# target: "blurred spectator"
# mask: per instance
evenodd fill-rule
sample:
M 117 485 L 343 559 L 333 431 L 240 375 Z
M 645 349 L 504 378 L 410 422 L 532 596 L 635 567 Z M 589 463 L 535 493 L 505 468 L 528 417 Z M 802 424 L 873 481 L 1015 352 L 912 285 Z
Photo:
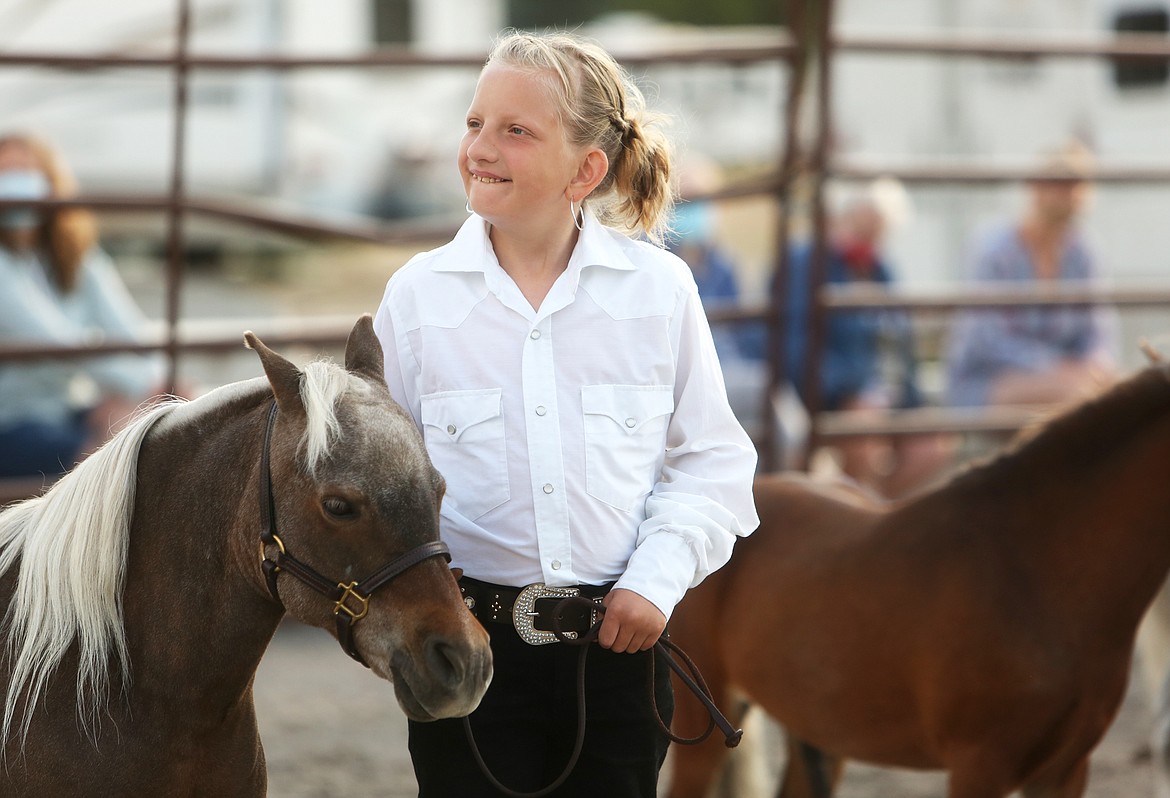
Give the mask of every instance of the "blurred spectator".
M 679 190 L 682 200 L 675 205 L 667 247 L 689 265 L 706 309 L 736 306 L 742 299 L 735 265 L 729 254 L 720 247 L 716 239 L 717 215 L 713 203 L 702 196 L 719 189 L 723 182 L 722 171 L 716 162 L 705 156 L 691 154 L 680 166 Z M 755 439 L 763 432 L 762 415 L 767 374 L 763 364 L 745 355 L 761 349 L 763 332 L 758 324 L 713 324 L 711 328 L 731 406 L 738 420 Z
M 96 225 L 91 212 L 79 208 L 57 209 L 11 208 L 0 211 L 0 345 L 81 345 L 90 343 L 139 340 L 143 317 L 122 283 L 109 257 L 97 247 Z M 161 374 L 157 358 L 134 355 L 115 355 L 78 361 L 48 360 L 0 363 L 0 477 L 61 474 L 108 437 L 158 385 Z M 76 193 L 73 181 L 61 160 L 41 141 L 21 135 L 0 136 L 0 199 L 31 200 L 68 197 Z
M 719 189 L 723 184 L 722 172 L 717 163 L 706 157 L 692 154 L 681 164 L 679 183 L 680 200 L 675 206 L 667 243 L 669 249 L 689 265 L 696 282 L 700 296 L 706 309 L 734 306 L 742 300 L 734 263 L 729 254 L 720 248 L 716 240 L 716 210 L 712 202 L 702 197 Z M 719 324 L 712 328 L 721 363 L 744 356 L 744 347 L 758 347 L 757 343 L 741 343 L 753 340 L 742 325 Z
M 1115 325 L 1111 310 L 1104 308 L 1067 307 L 970 310 L 958 316 L 948 354 L 948 399 L 953 405 L 1046 404 L 1081 399 L 1096 391 L 1114 371 Z M 969 265 L 969 280 L 1010 284 L 1096 280 L 1100 274 L 1096 258 L 1076 224 L 1088 197 L 1092 158 L 1082 145 L 1070 145 L 1047 159 L 1043 176 L 1028 183 L 1028 202 L 1020 219 L 1000 223 L 979 241 Z
M 917 381 L 917 364 L 910 320 L 902 313 L 856 310 L 827 313 L 820 367 L 819 406 L 821 410 L 867 412 L 882 416 L 890 409 L 914 407 L 924 403 Z M 893 225 L 900 224 L 909 213 L 909 201 L 900 183 L 883 178 L 847 200 L 831 219 L 828 233 L 825 281 L 829 284 L 871 283 L 889 286 L 895 278 L 881 253 L 884 236 Z M 933 435 L 915 436 L 870 436 L 844 439 L 835 445 L 843 472 L 887 497 L 903 496 L 936 476 L 951 457 L 951 439 Z M 810 346 L 810 283 L 813 278 L 813 244 L 809 242 L 794 247 L 788 261 L 789 280 L 785 291 L 787 320 L 784 338 L 787 377 L 807 404 L 809 399 L 805 381 L 806 356 Z M 764 358 L 762 349 L 754 355 Z

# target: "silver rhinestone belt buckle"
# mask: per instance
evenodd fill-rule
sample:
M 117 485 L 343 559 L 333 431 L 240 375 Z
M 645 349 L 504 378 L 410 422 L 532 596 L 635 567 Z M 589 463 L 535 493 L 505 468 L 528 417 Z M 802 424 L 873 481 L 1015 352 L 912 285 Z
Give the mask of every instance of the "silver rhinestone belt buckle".
M 535 601 L 546 598 L 561 599 L 576 597 L 581 593 L 576 587 L 550 587 L 540 583 L 535 583 L 522 588 L 515 601 L 512 612 L 513 624 L 520 638 L 530 645 L 542 645 L 560 642 L 555 632 L 538 630 L 534 626 L 534 621 L 538 614 L 535 610 Z M 576 639 L 577 632 L 563 632 L 566 639 Z

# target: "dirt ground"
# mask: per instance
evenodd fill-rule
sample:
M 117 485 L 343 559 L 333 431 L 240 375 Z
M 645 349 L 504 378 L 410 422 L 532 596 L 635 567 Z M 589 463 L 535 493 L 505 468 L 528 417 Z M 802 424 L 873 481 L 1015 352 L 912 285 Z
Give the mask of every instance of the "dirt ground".
M 406 745 L 406 721 L 396 705 L 391 687 L 348 658 L 327 633 L 289 622 L 282 626 L 258 671 L 255 689 L 258 715 L 268 762 L 270 796 L 274 798 L 406 798 L 417 794 Z M 1095 753 L 1087 798 L 1140 798 L 1153 795 L 1151 765 L 1136 758 L 1151 725 L 1142 697 L 1132 688 L 1116 722 Z M 946 785 L 941 774 L 886 770 L 851 764 L 837 798 L 943 798 Z

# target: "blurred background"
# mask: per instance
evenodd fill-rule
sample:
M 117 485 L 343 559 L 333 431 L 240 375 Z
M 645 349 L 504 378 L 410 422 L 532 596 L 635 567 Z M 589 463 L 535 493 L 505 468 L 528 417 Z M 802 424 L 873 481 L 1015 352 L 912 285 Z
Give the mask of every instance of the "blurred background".
M 735 271 L 737 293 L 711 313 L 718 328 L 773 318 L 777 299 L 772 281 L 791 242 L 826 237 L 824 218 L 837 201 L 880 178 L 893 187 L 883 251 L 911 315 L 922 390 L 935 404 L 942 392 L 942 352 L 972 239 L 988 223 L 1023 207 L 1026 180 L 1043 156 L 1075 140 L 1093 153 L 1095 181 L 1082 221 L 1115 291 L 1131 290 L 1119 305 L 1123 364 L 1131 369 L 1144 362 L 1136 341 L 1167 333 L 1170 297 L 1170 82 L 1166 0 L 839 0 L 835 2 L 553 0 L 119 0 L 0 0 L 0 131 L 32 132 L 56 146 L 79 178 L 82 196 L 98 213 L 102 242 L 144 312 L 158 324 L 156 344 L 169 355 L 173 379 L 198 389 L 258 373 L 254 359 L 234 344 L 248 327 L 303 358 L 335 347 L 358 313 L 375 310 L 387 277 L 411 255 L 445 241 L 466 214 L 454 157 L 479 66 L 495 34 L 503 28 L 566 27 L 598 40 L 630 67 L 657 108 L 673 116 L 686 197 L 712 201 L 703 232 Z M 758 442 L 774 445 L 766 393 L 781 381 L 766 374 L 745 378 L 744 390 L 761 399 L 741 401 Z M 817 435 L 816 397 L 805 406 Z

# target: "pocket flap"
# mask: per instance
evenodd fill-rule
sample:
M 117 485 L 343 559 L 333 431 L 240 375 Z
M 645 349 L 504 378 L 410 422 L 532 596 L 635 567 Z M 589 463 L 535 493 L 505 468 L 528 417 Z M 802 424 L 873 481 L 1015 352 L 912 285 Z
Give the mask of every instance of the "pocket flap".
M 672 413 L 674 409 L 672 386 L 662 385 L 641 386 L 635 385 L 595 385 L 582 387 L 583 411 L 585 415 L 604 415 L 629 434 L 636 432 L 650 420 Z
M 461 438 L 465 431 L 483 422 L 497 418 L 502 414 L 502 389 L 484 389 L 482 390 L 445 392 L 421 396 L 421 418 L 424 425 L 436 428 L 454 440 Z

